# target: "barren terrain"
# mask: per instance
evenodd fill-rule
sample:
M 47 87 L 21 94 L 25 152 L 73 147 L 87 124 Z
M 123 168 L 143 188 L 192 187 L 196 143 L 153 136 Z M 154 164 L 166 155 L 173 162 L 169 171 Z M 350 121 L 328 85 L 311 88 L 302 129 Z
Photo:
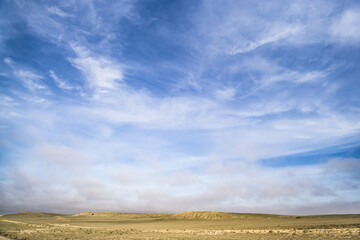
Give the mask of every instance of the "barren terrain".
M 261 214 L 250 214 L 207 212 L 187 212 L 175 214 L 151 214 L 129 213 L 109 213 L 85 212 L 74 215 L 67 215 L 43 213 L 24 212 L 16 214 L 12 214 L 0 216 L 0 236 L 10 239 L 360 239 L 360 215 L 327 215 L 305 216 L 292 216 Z

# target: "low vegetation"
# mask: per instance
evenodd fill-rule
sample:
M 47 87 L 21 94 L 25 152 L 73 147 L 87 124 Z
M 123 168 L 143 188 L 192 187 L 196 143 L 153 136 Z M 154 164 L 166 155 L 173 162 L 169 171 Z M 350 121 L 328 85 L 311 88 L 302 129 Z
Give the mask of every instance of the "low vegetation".
M 10 239 L 115 239 L 360 239 L 360 215 L 328 215 L 306 216 L 293 216 L 258 214 L 223 213 L 217 212 L 187 212 L 175 214 L 110 213 L 86 212 L 74 215 L 49 214 L 45 213 L 21 212 L 23 213 L 4 215 L 0 216 L 0 236 Z

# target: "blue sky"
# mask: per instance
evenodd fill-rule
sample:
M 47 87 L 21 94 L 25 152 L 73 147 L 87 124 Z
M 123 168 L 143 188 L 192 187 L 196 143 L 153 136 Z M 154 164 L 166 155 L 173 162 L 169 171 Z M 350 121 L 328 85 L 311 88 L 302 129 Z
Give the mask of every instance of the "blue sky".
M 360 213 L 360 4 L 356 1 L 174 1 L 74 1 L 37 1 L 5 0 L 0 2 L 0 102 L 1 106 L 0 133 L 0 212 L 37 211 L 68 213 L 91 211 L 175 212 L 186 211 L 220 211 L 292 214 Z

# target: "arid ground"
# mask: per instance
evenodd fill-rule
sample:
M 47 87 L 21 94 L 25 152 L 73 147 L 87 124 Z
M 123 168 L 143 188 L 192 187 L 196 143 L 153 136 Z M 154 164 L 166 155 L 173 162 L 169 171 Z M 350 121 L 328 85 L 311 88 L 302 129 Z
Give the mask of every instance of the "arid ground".
M 292 216 L 261 214 L 222 213 L 214 212 L 187 212 L 175 214 L 151 214 L 129 213 L 108 213 L 86 212 L 74 215 L 22 212 L 23 213 L 4 215 L 0 216 L 0 236 L 6 239 L 360 239 L 360 215 L 327 215 L 305 216 Z

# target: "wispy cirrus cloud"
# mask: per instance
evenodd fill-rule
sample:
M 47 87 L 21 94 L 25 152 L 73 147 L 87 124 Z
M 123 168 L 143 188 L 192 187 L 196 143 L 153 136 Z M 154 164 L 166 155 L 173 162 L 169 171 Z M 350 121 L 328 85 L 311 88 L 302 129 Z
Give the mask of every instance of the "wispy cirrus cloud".
M 63 11 L 59 8 L 55 6 L 49 6 L 51 7 L 47 7 L 47 10 L 51 13 L 59 16 L 64 18 L 65 17 L 71 17 L 72 15 L 67 13 Z
M 11 58 L 7 57 L 8 58 L 4 58 L 4 62 L 12 69 L 12 72 L 13 76 L 17 78 L 22 82 L 23 86 L 27 88 L 32 91 L 39 90 L 47 90 L 47 86 L 46 85 L 42 83 L 43 76 L 37 74 L 32 72 L 33 71 L 22 69 L 21 67 L 17 67 L 15 63 Z
M 293 38 L 295 36 L 302 30 L 302 27 L 297 25 L 290 25 L 288 26 L 276 26 L 273 28 L 268 30 L 268 32 L 256 40 L 248 43 L 248 46 L 244 47 L 239 47 L 237 42 L 234 46 L 233 46 L 229 53 L 230 54 L 232 55 L 240 53 L 244 53 L 252 51 L 266 44 L 275 43 L 285 39 Z
M 69 90 L 73 89 L 73 87 L 71 86 L 63 80 L 58 76 L 57 76 L 53 70 L 49 70 L 49 73 L 51 77 L 56 83 L 58 87 L 62 89 Z

